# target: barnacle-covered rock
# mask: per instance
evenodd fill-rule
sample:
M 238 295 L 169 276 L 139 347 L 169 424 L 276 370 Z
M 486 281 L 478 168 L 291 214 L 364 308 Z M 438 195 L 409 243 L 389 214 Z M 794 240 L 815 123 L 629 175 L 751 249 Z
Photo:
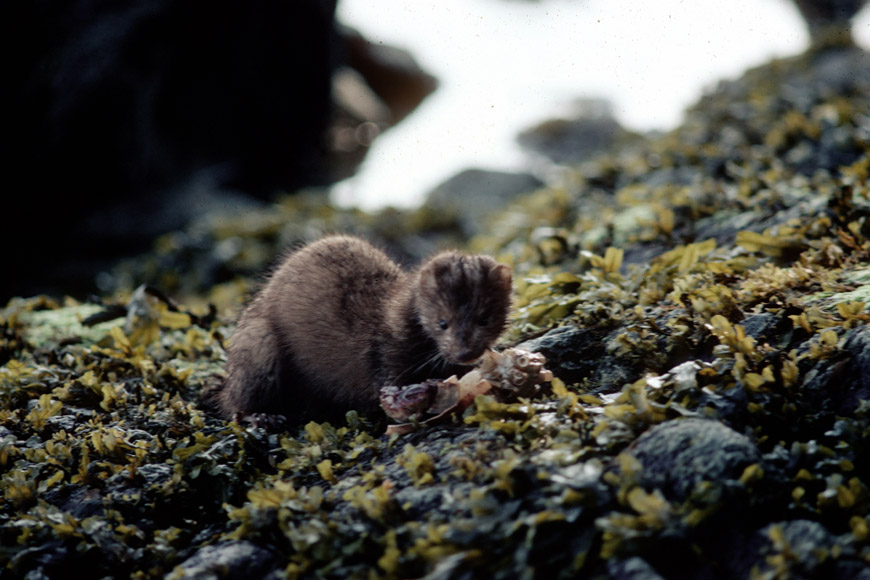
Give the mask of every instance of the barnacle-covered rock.
M 388 433 L 402 433 L 415 429 L 414 425 L 408 421 L 416 421 L 427 415 L 431 417 L 421 422 L 426 423 L 436 422 L 453 413 L 460 413 L 471 404 L 477 395 L 491 393 L 497 400 L 508 401 L 531 396 L 536 392 L 540 384 L 554 379 L 552 372 L 543 367 L 546 361 L 543 355 L 518 348 L 510 348 L 503 351 L 487 350 L 478 361 L 475 368 L 459 378 L 453 376 L 442 381 L 431 379 L 423 383 L 403 387 L 387 386 L 381 389 L 380 404 L 389 417 L 406 425 L 390 425 Z
M 641 477 L 644 484 L 664 491 L 667 497 L 683 500 L 702 482 L 725 482 L 739 480 L 745 469 L 762 458 L 756 446 L 749 439 L 717 421 L 697 418 L 688 418 L 657 425 L 639 437 L 629 448 L 629 452 L 640 461 L 643 468 Z

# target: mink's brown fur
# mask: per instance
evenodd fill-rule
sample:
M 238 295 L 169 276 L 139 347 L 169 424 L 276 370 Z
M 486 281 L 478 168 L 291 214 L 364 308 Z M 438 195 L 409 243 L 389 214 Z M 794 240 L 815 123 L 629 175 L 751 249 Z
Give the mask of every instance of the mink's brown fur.
M 226 379 L 213 397 L 225 418 L 237 418 L 255 414 L 284 415 L 292 425 L 309 420 L 338 420 L 351 408 L 367 413 L 377 409 L 382 385 L 405 385 L 461 373 L 500 337 L 507 323 L 511 290 L 511 270 L 487 256 L 444 252 L 430 258 L 413 271 L 405 272 L 377 248 L 358 238 L 332 235 L 310 244 L 286 257 L 240 318 L 229 344 Z

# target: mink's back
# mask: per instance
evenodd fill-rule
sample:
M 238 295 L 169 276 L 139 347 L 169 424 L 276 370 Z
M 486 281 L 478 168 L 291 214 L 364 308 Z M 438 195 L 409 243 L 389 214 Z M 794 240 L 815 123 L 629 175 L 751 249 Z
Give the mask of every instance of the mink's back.
M 399 267 L 383 253 L 366 242 L 355 238 L 341 236 L 322 239 L 289 256 L 275 273 L 262 294 L 268 306 L 266 313 L 285 353 L 291 352 L 300 371 L 324 388 L 340 387 L 340 392 L 332 393 L 340 400 L 356 392 L 372 389 L 372 378 L 361 360 L 384 331 L 384 306 L 405 276 Z
M 384 309 L 386 303 L 406 278 L 402 270 L 382 252 L 359 238 L 336 236 L 319 240 L 289 255 L 281 262 L 254 301 L 243 313 L 229 346 L 227 376 L 217 402 L 228 418 L 237 413 L 265 413 L 304 417 L 341 416 L 349 407 L 368 412 L 376 408 L 377 397 L 372 355 L 385 331 Z

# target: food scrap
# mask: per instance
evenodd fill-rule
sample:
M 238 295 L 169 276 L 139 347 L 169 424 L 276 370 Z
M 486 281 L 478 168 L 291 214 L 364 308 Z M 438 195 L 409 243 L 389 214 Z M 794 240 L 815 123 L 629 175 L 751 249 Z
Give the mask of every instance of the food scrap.
M 478 395 L 491 394 L 499 401 L 512 401 L 519 397 L 528 397 L 536 393 L 540 384 L 552 380 L 554 374 L 545 368 L 546 360 L 542 354 L 517 348 L 510 348 L 503 351 L 486 350 L 475 368 L 459 378 L 454 375 L 442 381 L 433 379 L 421 383 L 403 387 L 387 386 L 381 389 L 381 405 L 387 415 L 400 423 L 388 426 L 387 434 L 403 434 L 413 431 L 420 425 L 437 423 L 454 414 L 460 413 L 468 407 Z

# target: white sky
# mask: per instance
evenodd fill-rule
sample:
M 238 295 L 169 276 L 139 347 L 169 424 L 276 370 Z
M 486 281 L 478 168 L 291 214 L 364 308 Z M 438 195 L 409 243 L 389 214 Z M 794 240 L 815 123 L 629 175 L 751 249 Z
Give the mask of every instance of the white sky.
M 339 0 L 338 20 L 359 30 L 372 42 L 382 42 L 410 50 L 426 71 L 438 77 L 440 87 L 413 114 L 378 138 L 356 176 L 334 186 L 335 201 L 371 209 L 387 205 L 414 206 L 436 185 L 468 166 L 501 169 L 522 168 L 523 156 L 514 142 L 516 134 L 537 122 L 570 113 L 570 102 L 579 97 L 603 97 L 611 100 L 616 117 L 630 129 L 667 129 L 678 125 L 683 110 L 720 79 L 736 77 L 748 67 L 764 63 L 774 57 L 794 55 L 806 49 L 808 38 L 799 15 L 789 0 L 659 0 L 652 2 L 625 0 L 545 0 L 540 3 L 498 0 Z M 860 44 L 870 48 L 870 9 L 865 9 L 855 22 L 854 32 Z

